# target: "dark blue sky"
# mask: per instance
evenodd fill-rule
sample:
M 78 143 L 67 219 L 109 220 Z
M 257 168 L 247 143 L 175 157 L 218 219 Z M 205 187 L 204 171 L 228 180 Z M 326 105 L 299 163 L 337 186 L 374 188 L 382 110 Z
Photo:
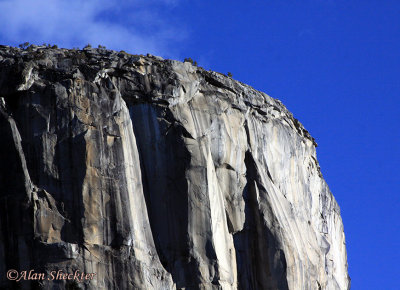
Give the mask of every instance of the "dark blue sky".
M 340 205 L 345 229 L 352 289 L 400 289 L 400 242 L 400 197 L 399 155 L 400 133 L 400 1 L 371 0 L 357 1 L 345 0 L 216 1 L 142 0 L 119 2 L 115 0 L 102 0 L 72 1 L 56 0 L 50 1 L 0 0 L 0 43 L 15 45 L 27 41 L 34 43 L 55 43 L 65 47 L 81 47 L 88 43 L 105 45 L 109 48 L 122 49 L 131 53 L 150 53 L 182 60 L 186 57 L 193 57 L 202 67 L 225 73 L 232 72 L 234 78 L 251 85 L 282 101 L 318 141 L 317 153 L 323 174 Z

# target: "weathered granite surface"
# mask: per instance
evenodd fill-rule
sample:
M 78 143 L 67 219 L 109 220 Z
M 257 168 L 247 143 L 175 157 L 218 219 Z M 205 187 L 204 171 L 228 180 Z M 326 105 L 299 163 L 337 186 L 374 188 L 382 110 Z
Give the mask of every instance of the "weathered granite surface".
M 0 287 L 7 288 L 79 289 L 348 289 L 350 284 L 347 269 L 345 240 L 339 207 L 322 177 L 316 157 L 315 141 L 304 128 L 280 102 L 248 86 L 216 72 L 207 71 L 191 64 L 148 55 L 140 56 L 102 49 L 69 50 L 32 47 L 24 50 L 0 45 Z M 81 282 L 40 280 L 9 282 L 5 273 L 10 269 L 48 272 L 59 269 L 70 274 L 76 270 L 97 274 L 93 280 Z

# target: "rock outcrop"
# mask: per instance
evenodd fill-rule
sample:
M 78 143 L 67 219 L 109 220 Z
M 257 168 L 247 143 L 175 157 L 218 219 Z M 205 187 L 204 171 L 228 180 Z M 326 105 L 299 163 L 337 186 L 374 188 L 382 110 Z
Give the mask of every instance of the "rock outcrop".
M 24 50 L 1 45 L 0 55 L 0 287 L 28 289 L 180 289 L 348 289 L 350 284 L 347 269 L 345 240 L 339 207 L 322 176 L 316 157 L 315 141 L 299 122 L 278 100 L 219 73 L 207 71 L 190 63 L 100 49 L 68 50 L 32 46 Z M 8 270 L 44 272 L 49 277 L 51 271 L 96 273 L 91 280 L 22 279 L 18 282 L 7 279 L 6 274 Z

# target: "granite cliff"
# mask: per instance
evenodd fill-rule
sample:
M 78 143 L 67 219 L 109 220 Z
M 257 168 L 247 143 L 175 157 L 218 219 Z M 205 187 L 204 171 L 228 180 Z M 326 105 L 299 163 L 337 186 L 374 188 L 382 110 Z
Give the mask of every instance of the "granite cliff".
M 27 289 L 343 289 L 349 289 L 345 240 L 339 208 L 321 174 L 316 155 L 316 143 L 302 125 L 278 100 L 219 73 L 207 71 L 190 63 L 100 49 L 69 50 L 32 46 L 26 50 L 0 45 L 0 287 Z M 32 269 L 48 274 L 52 271 L 96 273 L 94 279 L 81 281 L 41 279 L 15 282 L 6 278 L 9 268 L 20 272 Z

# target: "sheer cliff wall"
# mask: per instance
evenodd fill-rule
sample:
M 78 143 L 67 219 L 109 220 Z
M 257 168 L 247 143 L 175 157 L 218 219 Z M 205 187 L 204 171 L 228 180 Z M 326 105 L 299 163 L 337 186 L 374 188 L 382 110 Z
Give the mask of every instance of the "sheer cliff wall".
M 163 59 L 159 57 L 131 55 L 103 49 L 70 50 L 33 47 L 25 50 L 0 46 L 0 287 L 19 287 L 23 289 L 79 287 L 83 289 L 349 289 L 344 231 L 339 208 L 321 174 L 316 155 L 314 140 L 297 119 L 277 100 L 248 86 L 216 72 L 207 71 L 190 63 Z M 76 283 L 66 280 L 8 281 L 5 273 L 10 269 L 46 272 L 58 269 L 71 274 L 77 270 L 96 274 L 93 280 Z

